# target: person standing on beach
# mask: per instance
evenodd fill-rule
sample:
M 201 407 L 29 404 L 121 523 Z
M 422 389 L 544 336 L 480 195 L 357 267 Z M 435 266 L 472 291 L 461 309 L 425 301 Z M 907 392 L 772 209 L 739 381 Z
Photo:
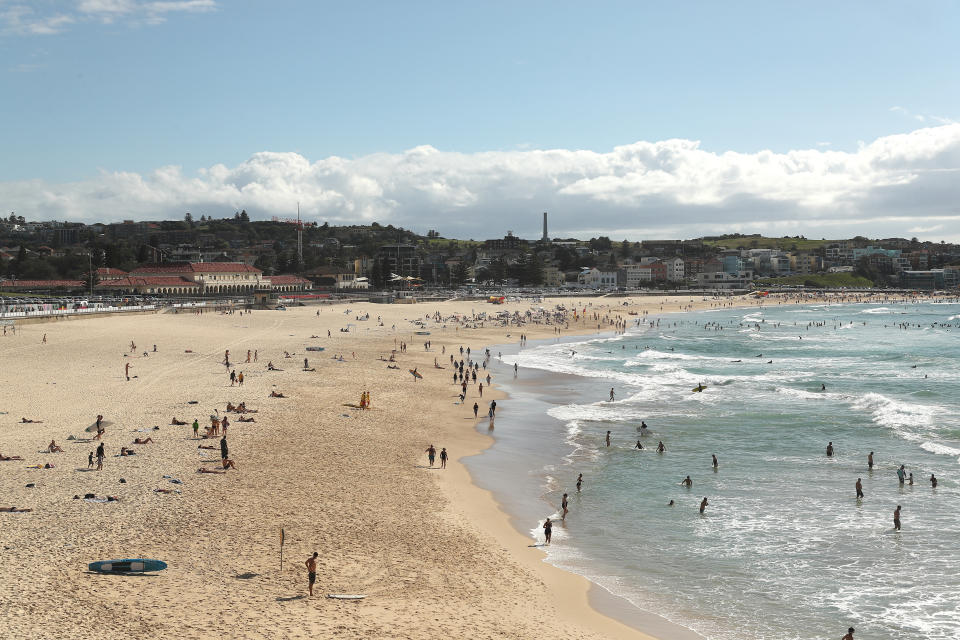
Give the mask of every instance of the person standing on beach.
M 97 466 L 97 471 L 102 471 L 103 467 L 103 463 L 105 455 L 104 443 L 101 442 L 96 450 Z
M 242 371 L 238 374 L 237 378 L 238 386 L 243 386 L 244 380 L 244 375 Z
M 236 371 L 234 370 L 232 371 L 231 371 L 229 375 L 230 381 L 230 385 L 231 387 L 235 385 L 236 379 Z
M 478 416 L 478 414 L 479 406 L 477 402 L 475 402 L 473 406 L 473 410 L 475 418 L 476 420 Z
M 441 469 L 445 469 L 447 463 L 448 455 L 444 446 L 441 450 L 439 455 L 440 459 L 440 463 Z
M 94 452 L 90 451 L 88 457 L 88 467 L 86 468 L 93 468 L 94 464 Z
M 305 565 L 308 571 L 308 585 L 309 595 L 313 596 L 313 588 L 316 580 L 317 558 L 319 553 L 315 552 L 305 561 Z
M 855 485 L 856 491 L 856 496 L 858 500 L 863 499 L 864 495 L 862 489 L 862 485 L 861 478 L 858 478 Z
M 197 419 L 195 418 L 192 425 L 195 439 L 196 438 L 198 437 L 199 423 Z
M 492 400 L 490 404 L 490 413 L 491 417 L 494 417 L 495 415 L 497 405 L 496 400 Z
M 582 473 L 580 473 L 576 482 L 576 487 L 578 492 L 582 491 L 581 490 L 582 483 L 583 479 L 582 477 Z
M 701 502 L 700 505 L 699 509 L 699 513 L 702 514 L 704 513 L 705 509 L 708 505 L 707 497 L 704 497 Z
M 896 531 L 901 531 L 901 523 L 900 518 L 901 506 L 897 505 L 893 515 L 894 527 Z
M 832 457 L 834 452 L 834 447 L 833 449 L 832 441 L 830 441 L 827 446 L 826 451 L 827 458 L 828 457 Z
M 551 543 L 552 531 L 552 520 L 548 517 L 544 523 L 543 527 L 545 538 L 545 544 L 548 545 Z
M 433 467 L 436 454 L 435 446 L 431 444 L 425 451 L 428 455 L 429 465 L 431 468 Z
M 228 458 L 228 446 L 226 438 L 226 434 L 221 438 L 220 443 L 221 459 L 223 460 Z

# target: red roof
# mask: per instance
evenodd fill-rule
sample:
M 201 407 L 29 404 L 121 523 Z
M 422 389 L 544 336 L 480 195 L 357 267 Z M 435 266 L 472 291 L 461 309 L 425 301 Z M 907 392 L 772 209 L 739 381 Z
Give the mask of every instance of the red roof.
M 189 264 L 193 272 L 221 272 L 236 273 L 240 272 L 247 273 L 262 273 L 261 270 L 244 263 L 232 262 L 202 262 L 198 263 L 194 262 Z
M 286 285 L 301 284 L 312 285 L 311 281 L 299 276 L 291 275 L 277 275 L 273 276 L 270 276 L 270 281 L 272 285 Z
M 106 267 L 102 267 L 95 270 L 95 273 L 100 276 L 109 275 L 115 276 L 119 276 L 126 275 L 127 272 L 119 269 Z
M 131 275 L 151 273 L 193 273 L 190 263 L 164 263 L 162 264 L 152 264 L 140 265 L 130 272 Z
M 7 288 L 19 288 L 47 289 L 58 288 L 82 288 L 86 286 L 85 282 L 81 280 L 4 280 L 0 282 L 0 287 Z
M 146 277 L 140 277 L 133 276 L 101 282 L 99 286 L 104 287 L 117 287 L 121 288 L 125 287 L 148 286 L 185 287 L 190 287 L 199 288 L 199 284 L 185 278 L 172 276 Z

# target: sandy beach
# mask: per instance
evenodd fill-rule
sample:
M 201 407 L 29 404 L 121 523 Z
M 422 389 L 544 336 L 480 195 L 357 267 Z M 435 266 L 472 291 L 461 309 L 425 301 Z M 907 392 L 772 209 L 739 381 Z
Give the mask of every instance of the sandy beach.
M 485 449 L 492 439 L 476 431 L 472 405 L 498 398 L 498 416 L 510 413 L 510 400 L 498 395 L 497 382 L 479 400 L 477 385 L 468 385 L 466 401 L 460 405 L 448 357 L 463 345 L 480 362 L 485 347 L 517 341 L 522 333 L 532 340 L 556 335 L 556 325 L 467 326 L 449 321 L 451 315 L 552 308 L 559 300 L 494 305 L 473 301 L 394 305 L 356 304 L 225 314 L 164 313 L 31 324 L 0 340 L 4 396 L 0 409 L 0 454 L 24 459 L 0 462 L 0 505 L 32 509 L 29 513 L 0 513 L 0 619 L 9 637 L 115 638 L 304 637 L 426 638 L 438 635 L 485 638 L 674 638 L 652 619 L 641 631 L 596 612 L 589 604 L 589 581 L 549 566 L 527 536 L 515 530 L 489 493 L 474 486 L 460 459 Z M 588 318 L 561 328 L 560 335 L 598 332 L 593 313 L 631 323 L 642 315 L 757 303 L 753 298 L 717 299 L 666 297 L 563 299 L 566 308 L 587 307 Z M 189 423 L 198 418 L 202 434 L 211 414 L 225 414 L 227 402 L 245 402 L 256 422 L 239 422 L 231 412 L 227 441 L 237 468 L 224 474 L 200 474 L 197 469 L 220 467 L 219 438 L 196 440 Z M 88 573 L 89 561 L 138 557 L 162 559 L 170 568 L 153 576 L 117 576 Z M 86 468 L 97 442 L 78 441 L 100 413 L 106 419 L 104 471 Z M 451 455 L 447 469 L 428 469 L 424 450 L 431 444 Z M 307 598 L 305 559 L 319 552 L 316 595 Z M 232 387 L 223 360 L 225 350 L 246 382 Z M 355 602 L 326 599 L 328 593 L 366 594 Z M 371 392 L 372 409 L 356 409 L 362 390 Z M 91 493 L 120 499 L 106 503 L 73 498 Z M 280 571 L 280 528 L 285 529 L 284 564 Z M 53 438 L 65 452 L 44 453 Z M 136 456 L 119 457 L 120 447 L 134 448 Z M 247 349 L 257 351 L 257 362 L 246 363 Z M 395 347 L 398 370 L 386 362 Z M 152 437 L 153 444 L 131 444 L 137 438 Z M 436 312 L 447 321 L 426 320 Z M 170 425 L 174 417 L 189 425 Z

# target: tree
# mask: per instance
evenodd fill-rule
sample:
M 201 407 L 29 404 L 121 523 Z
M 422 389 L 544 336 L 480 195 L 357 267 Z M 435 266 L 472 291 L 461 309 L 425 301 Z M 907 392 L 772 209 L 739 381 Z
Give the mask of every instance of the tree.
M 137 262 L 141 264 L 148 262 L 150 258 L 149 247 L 145 244 L 141 244 L 138 249 L 137 256 Z
M 245 210 L 246 209 L 242 209 L 239 215 L 239 218 L 242 223 L 248 223 L 251 221 L 250 220 L 249 216 Z
M 629 257 L 631 249 L 629 241 L 626 239 L 624 239 L 621 244 L 620 249 L 620 255 L 623 257 Z
M 184 220 L 188 228 L 193 228 L 193 218 L 191 213 L 187 211 L 184 217 Z
M 465 262 L 458 262 L 451 271 L 451 284 L 455 286 L 460 286 L 465 283 L 469 275 L 468 268 Z

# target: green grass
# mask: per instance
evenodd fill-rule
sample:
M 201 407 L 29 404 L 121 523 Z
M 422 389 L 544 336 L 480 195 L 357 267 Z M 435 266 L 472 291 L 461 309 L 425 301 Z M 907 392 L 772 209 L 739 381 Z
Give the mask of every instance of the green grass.
M 759 279 L 755 280 L 755 285 L 759 287 L 783 285 L 790 285 L 797 286 L 804 285 L 809 287 L 828 288 L 846 287 L 851 288 L 871 288 L 875 285 L 867 278 L 850 273 L 827 273 L 825 274 L 799 275 L 777 278 Z
M 763 237 L 749 237 L 725 237 L 703 240 L 703 245 L 714 247 L 722 246 L 731 249 L 768 248 L 789 251 L 807 251 L 819 249 L 825 245 L 835 241 L 834 240 L 798 238 L 786 237 L 781 238 Z
M 27 298 L 31 297 L 40 298 L 51 297 L 47 294 L 38 294 L 18 292 L 6 292 L 0 291 L 0 297 Z

